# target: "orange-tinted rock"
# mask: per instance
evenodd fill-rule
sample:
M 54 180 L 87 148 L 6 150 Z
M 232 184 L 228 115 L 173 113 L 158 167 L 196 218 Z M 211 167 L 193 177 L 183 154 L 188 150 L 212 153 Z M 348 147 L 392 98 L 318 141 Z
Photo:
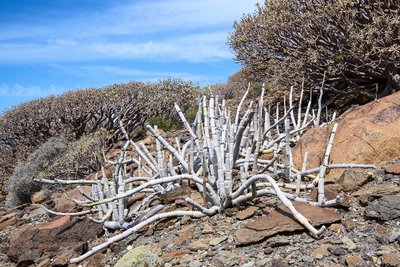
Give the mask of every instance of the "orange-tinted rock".
M 391 174 L 400 175 L 400 163 L 396 163 L 398 164 L 393 164 L 386 166 L 385 170 L 387 174 L 388 173 Z
M 0 231 L 1 231 L 7 228 L 8 227 L 18 224 L 16 223 L 18 222 L 15 216 L 13 217 L 12 217 L 0 223 Z
M 383 253 L 382 256 L 382 265 L 385 266 L 389 266 L 391 267 L 398 266 L 400 265 L 400 261 L 399 256 L 396 255 L 396 253 Z
M 235 234 L 235 243 L 238 245 L 243 245 L 259 241 L 269 236 L 271 236 L 277 233 L 288 232 L 306 229 L 302 225 L 298 223 L 288 209 L 283 205 L 279 205 L 276 209 L 267 215 L 260 217 L 237 230 Z M 312 206 L 308 204 L 296 202 L 297 203 L 293 203 L 297 211 L 302 214 L 311 221 L 313 226 L 318 226 L 324 224 L 332 223 L 341 220 L 341 215 L 335 212 L 334 209 L 328 208 L 323 208 Z
M 388 183 L 384 183 L 386 184 L 379 184 L 369 188 L 364 188 L 353 193 L 352 196 L 361 197 L 366 197 L 370 196 L 375 197 L 380 197 L 388 195 L 396 194 L 400 192 L 400 186 L 394 184 Z
M 193 242 L 192 242 L 190 246 L 190 250 L 196 251 L 201 250 L 206 250 L 210 247 L 209 246 L 204 240 L 197 240 Z
M 339 124 L 330 157 L 330 161 L 335 164 L 342 163 L 376 164 L 396 158 L 400 155 L 400 113 L 400 92 L 396 93 L 365 105 L 352 108 L 338 118 Z M 293 157 L 296 167 L 300 168 L 304 152 L 308 151 L 308 168 L 318 167 L 321 163 L 325 150 L 328 137 L 332 126 L 327 127 L 316 127 L 307 131 L 302 137 L 293 151 Z M 336 181 L 344 170 L 332 170 L 327 177 L 328 180 Z
M 191 226 L 184 228 L 181 232 L 179 236 L 175 242 L 176 245 L 180 245 L 184 243 L 189 240 L 192 236 L 194 232 L 194 228 Z
M 42 189 L 41 191 L 35 192 L 31 197 L 31 202 L 34 203 L 40 203 L 44 201 L 47 197 L 44 191 Z
M 70 199 L 74 199 L 82 201 L 86 198 L 82 196 L 77 189 L 74 189 L 67 192 L 67 196 L 64 194 L 59 197 L 56 195 L 52 196 L 53 200 L 56 204 L 54 208 L 55 211 L 64 212 L 68 212 L 72 210 L 76 207 L 76 204 Z M 84 191 L 88 194 L 90 195 L 91 190 L 91 186 L 81 186 Z
M 258 207 L 252 206 L 250 206 L 243 210 L 238 212 L 236 215 L 236 218 L 240 220 L 243 220 L 249 218 L 255 214 L 255 213 L 258 209 Z
M 96 237 L 102 230 L 102 226 L 91 222 L 87 220 L 81 220 L 77 218 L 71 218 L 68 216 L 64 216 L 47 223 L 33 226 L 31 225 L 26 225 L 19 228 L 14 232 L 10 239 L 9 248 L 7 254 L 10 259 L 15 262 L 18 262 L 20 257 L 25 257 L 25 261 L 31 259 L 26 259 L 26 255 L 31 255 L 30 251 L 35 251 L 38 253 L 49 253 L 53 257 L 57 255 L 59 250 L 73 250 L 76 246 Z
M 353 254 L 346 256 L 346 259 L 345 259 L 347 266 L 351 267 L 364 266 L 365 266 L 365 262 L 360 256 L 355 254 Z
M 71 218 L 70 216 L 64 216 L 60 217 L 47 223 L 42 224 L 38 226 L 38 230 L 49 230 L 57 228 L 65 225 L 70 222 Z
M 165 253 L 160 257 L 164 260 L 167 260 L 179 257 L 181 257 L 190 253 L 190 250 L 186 250 L 186 249 L 184 250 L 179 250 L 171 252 Z

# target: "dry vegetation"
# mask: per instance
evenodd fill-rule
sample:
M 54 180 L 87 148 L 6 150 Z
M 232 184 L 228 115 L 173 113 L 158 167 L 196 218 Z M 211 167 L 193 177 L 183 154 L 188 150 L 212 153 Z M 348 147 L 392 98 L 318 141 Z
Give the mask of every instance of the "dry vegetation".
M 60 137 L 68 143 L 94 133 L 101 129 L 108 131 L 115 131 L 113 123 L 114 118 L 118 117 L 126 123 L 126 129 L 133 138 L 143 135 L 144 124 L 150 119 L 161 121 L 166 117 L 170 123 L 175 123 L 179 117 L 171 111 L 169 107 L 176 101 L 185 112 L 189 111 L 197 96 L 199 88 L 192 83 L 176 79 L 167 79 L 157 83 L 149 84 L 134 82 L 113 85 L 105 88 L 98 88 L 67 92 L 60 96 L 53 96 L 25 103 L 6 112 L 0 117 L 0 188 L 11 175 L 17 163 L 26 159 L 29 154 L 52 137 Z M 111 142 L 119 139 L 118 135 L 113 134 Z M 81 164 L 80 160 L 74 164 Z
M 400 1 L 393 0 L 379 1 L 364 1 L 352 0 L 330 1 L 324 0 L 308 1 L 294 0 L 290 1 L 278 0 L 270 0 L 259 6 L 253 14 L 245 15 L 239 22 L 234 24 L 234 31 L 229 38 L 229 42 L 235 53 L 236 58 L 244 67 L 246 73 L 255 80 L 272 82 L 276 98 L 279 96 L 293 84 L 298 91 L 304 77 L 305 85 L 318 91 L 316 85 L 323 80 L 324 72 L 326 72 L 324 103 L 329 104 L 334 104 L 337 108 L 344 109 L 353 104 L 362 104 L 381 96 L 387 95 L 400 89 L 399 61 L 400 57 L 399 34 L 400 20 L 399 13 Z

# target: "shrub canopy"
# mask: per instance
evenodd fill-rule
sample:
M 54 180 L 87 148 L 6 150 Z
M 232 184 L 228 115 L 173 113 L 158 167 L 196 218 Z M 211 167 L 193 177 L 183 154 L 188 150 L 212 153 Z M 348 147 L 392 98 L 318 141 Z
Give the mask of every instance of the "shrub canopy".
M 93 88 L 68 92 L 59 96 L 52 96 L 22 104 L 0 115 L 0 191 L 2 181 L 7 180 L 18 161 L 22 161 L 36 148 L 52 137 L 59 136 L 68 141 L 78 140 L 83 136 L 93 133 L 102 128 L 115 131 L 114 118 L 118 117 L 123 120 L 126 128 L 132 139 L 144 133 L 140 130 L 150 117 L 166 117 L 175 122 L 179 122 L 179 116 L 171 109 L 176 102 L 184 112 L 188 110 L 195 104 L 195 100 L 199 93 L 199 87 L 190 82 L 171 78 L 155 83 L 130 82 L 125 84 L 117 84 L 103 88 Z
M 376 96 L 380 97 L 400 89 L 400 41 L 399 37 L 400 19 L 399 13 L 400 7 L 400 1 L 390 0 L 383 1 L 355 0 L 315 0 L 311 1 L 295 0 L 270 0 L 259 6 L 253 14 L 246 15 L 238 22 L 234 24 L 234 31 L 229 38 L 229 43 L 235 54 L 236 60 L 242 64 L 249 75 L 259 81 L 271 81 L 279 91 L 286 90 L 293 84 L 299 89 L 303 76 L 310 87 L 317 89 L 316 84 L 320 85 L 326 71 L 325 92 L 325 100 L 326 104 L 333 103 L 339 108 L 345 108 L 354 103 L 360 104 L 373 100 Z

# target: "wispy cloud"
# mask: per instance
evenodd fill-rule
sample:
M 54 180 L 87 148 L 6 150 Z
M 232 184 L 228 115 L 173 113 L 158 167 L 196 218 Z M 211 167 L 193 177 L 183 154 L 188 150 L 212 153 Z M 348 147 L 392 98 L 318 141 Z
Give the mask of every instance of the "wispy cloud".
M 157 81 L 164 78 L 170 77 L 179 78 L 196 82 L 202 81 L 208 78 L 205 76 L 191 73 L 183 72 L 161 71 L 146 71 L 138 69 L 111 65 L 60 65 L 54 64 L 49 66 L 61 72 L 69 75 L 89 77 L 104 76 L 110 76 L 115 77 L 116 81 L 121 81 L 121 82 L 133 80 L 141 81 L 146 82 L 152 82 Z
M 215 61 L 227 59 L 232 57 L 229 49 L 226 45 L 226 38 L 234 20 L 240 18 L 242 13 L 252 11 L 257 0 L 195 0 L 191 1 L 181 0 L 159 0 L 157 1 L 131 1 L 115 6 L 109 10 L 84 14 L 79 14 L 67 19 L 49 18 L 43 23 L 39 21 L 31 25 L 17 23 L 2 25 L 2 31 L 0 35 L 0 59 L 2 63 L 35 62 L 46 62 L 85 61 L 99 59 L 144 59 L 158 61 L 175 61 L 194 62 Z
M 52 84 L 47 88 L 43 88 L 35 85 L 31 86 L 26 86 L 19 84 L 10 85 L 6 84 L 2 84 L 1 86 L 0 84 L 0 96 L 3 97 L 15 97 L 32 98 L 36 98 L 46 96 L 50 94 L 56 95 L 61 93 L 66 90 L 65 89 L 61 87 L 56 86 Z

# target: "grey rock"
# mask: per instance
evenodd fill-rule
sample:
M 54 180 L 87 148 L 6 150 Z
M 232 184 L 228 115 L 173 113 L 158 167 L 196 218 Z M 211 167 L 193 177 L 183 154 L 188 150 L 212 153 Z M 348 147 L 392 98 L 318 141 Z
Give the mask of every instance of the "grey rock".
M 303 262 L 308 263 L 312 263 L 313 262 L 313 258 L 309 256 L 303 256 L 302 259 Z
M 189 263 L 189 267 L 202 267 L 203 265 L 204 264 L 198 261 L 192 261 Z
M 392 220 L 400 217 L 400 195 L 388 195 L 390 196 L 385 196 L 379 199 L 372 202 L 366 209 L 365 213 L 366 217 L 374 219 L 382 220 L 386 221 L 388 220 Z
M 270 265 L 267 266 L 272 267 L 287 267 L 290 266 L 286 263 L 280 260 L 274 259 L 273 259 L 270 264 Z
M 400 231 L 393 231 L 389 234 L 388 239 L 389 243 L 392 243 L 398 240 L 400 240 Z
M 289 245 L 291 243 L 290 239 L 280 236 L 275 236 L 275 237 L 268 239 L 265 246 L 273 248 L 278 247 Z
M 270 247 L 268 247 L 264 249 L 264 254 L 267 255 L 271 254 L 273 251 L 274 250 Z
M 348 254 L 347 250 L 341 247 L 336 247 L 338 248 L 328 248 L 328 251 L 337 256 L 344 255 Z

